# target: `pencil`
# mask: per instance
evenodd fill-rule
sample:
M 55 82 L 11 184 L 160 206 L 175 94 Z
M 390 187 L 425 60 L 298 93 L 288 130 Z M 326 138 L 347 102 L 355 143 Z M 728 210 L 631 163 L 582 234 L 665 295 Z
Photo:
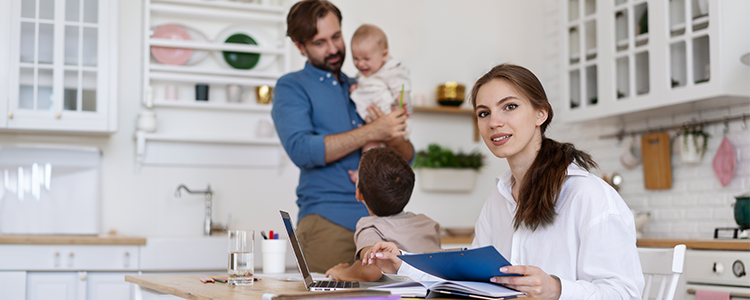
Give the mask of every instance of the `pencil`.
M 403 102 L 404 92 L 405 84 L 402 84 L 402 88 L 400 98 L 399 105 L 399 109 L 403 107 Z

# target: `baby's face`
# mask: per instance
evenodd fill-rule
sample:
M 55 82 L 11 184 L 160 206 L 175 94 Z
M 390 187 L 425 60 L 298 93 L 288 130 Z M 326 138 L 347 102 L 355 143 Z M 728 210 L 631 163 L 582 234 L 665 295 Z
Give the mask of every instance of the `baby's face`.
M 364 76 L 369 76 L 378 71 L 385 63 L 387 59 L 388 51 L 387 49 L 382 49 L 371 37 L 351 46 L 353 59 L 355 66 Z

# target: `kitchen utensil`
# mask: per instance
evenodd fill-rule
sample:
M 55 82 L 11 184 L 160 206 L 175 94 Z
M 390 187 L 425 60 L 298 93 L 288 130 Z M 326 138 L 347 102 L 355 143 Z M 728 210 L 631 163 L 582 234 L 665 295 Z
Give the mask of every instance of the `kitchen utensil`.
M 632 170 L 636 168 L 641 162 L 641 158 L 635 154 L 639 152 L 636 146 L 636 141 L 635 137 L 630 137 L 623 145 L 622 154 L 621 152 L 620 159 L 621 165 L 628 170 Z
M 672 186 L 670 144 L 668 132 L 655 133 L 642 136 L 641 141 L 641 149 L 643 164 L 645 187 L 647 189 L 668 189 Z
M 226 86 L 226 98 L 227 102 L 234 103 L 238 103 L 242 102 L 243 89 L 241 86 L 234 84 L 230 84 Z
M 275 60 L 277 56 L 270 54 L 266 54 L 228 51 L 213 51 L 216 60 L 222 65 L 228 68 L 239 69 L 251 69 L 255 71 L 262 70 L 270 66 Z M 262 28 L 246 26 L 234 26 L 226 29 L 218 35 L 215 42 L 220 43 L 235 43 L 249 45 L 256 45 L 259 47 L 274 47 L 271 39 Z
M 440 105 L 453 106 L 460 106 L 464 102 L 465 98 L 465 86 L 456 82 L 446 82 L 437 86 L 436 97 L 437 101 Z
M 182 65 L 189 61 L 193 53 L 193 49 L 181 48 L 174 48 L 151 46 L 151 52 L 155 60 L 163 64 L 176 65 Z M 157 27 L 152 36 L 154 38 L 176 40 L 191 40 L 190 36 L 185 28 L 179 25 L 173 24 L 167 24 Z
M 196 84 L 196 101 L 208 101 L 209 87 L 207 84 Z
M 734 216 L 735 220 L 742 230 L 750 228 L 750 193 L 746 193 L 735 197 L 737 202 L 734 205 Z
M 273 88 L 269 86 L 265 85 L 261 85 L 263 86 L 257 86 L 255 90 L 256 91 L 257 103 L 260 104 L 267 105 L 265 104 L 270 104 L 272 102 L 273 94 Z
M 718 150 L 713 160 L 712 164 L 714 172 L 723 186 L 727 186 L 731 181 L 733 177 L 736 165 L 736 156 L 733 147 L 727 137 L 724 137 Z

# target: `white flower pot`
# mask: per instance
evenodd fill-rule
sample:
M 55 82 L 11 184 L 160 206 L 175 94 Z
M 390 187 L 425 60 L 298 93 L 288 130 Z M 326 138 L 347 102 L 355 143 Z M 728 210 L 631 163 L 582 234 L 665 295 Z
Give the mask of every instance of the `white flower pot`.
M 682 163 L 696 164 L 701 162 L 703 155 L 703 151 L 702 146 L 704 142 L 704 137 L 690 134 L 684 134 L 679 136 L 679 139 L 675 142 L 679 144 L 680 150 L 680 158 Z
M 418 168 L 417 179 L 423 191 L 430 192 L 471 192 L 474 188 L 478 171 L 471 169 L 437 168 Z

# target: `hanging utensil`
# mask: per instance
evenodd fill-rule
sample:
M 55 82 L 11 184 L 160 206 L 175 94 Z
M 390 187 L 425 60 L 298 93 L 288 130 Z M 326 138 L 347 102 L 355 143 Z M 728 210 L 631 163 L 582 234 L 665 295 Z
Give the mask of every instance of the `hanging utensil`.
M 646 189 L 669 189 L 672 185 L 671 167 L 670 142 L 669 135 L 665 132 L 644 135 L 641 140 L 641 147 L 645 186 Z

